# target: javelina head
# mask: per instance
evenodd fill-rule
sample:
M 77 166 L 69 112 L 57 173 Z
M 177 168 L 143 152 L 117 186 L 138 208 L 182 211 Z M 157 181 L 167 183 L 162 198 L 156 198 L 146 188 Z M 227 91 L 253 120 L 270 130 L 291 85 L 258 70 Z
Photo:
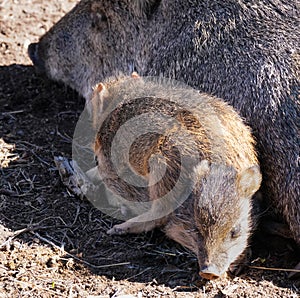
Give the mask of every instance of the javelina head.
M 78 5 L 49 30 L 44 36 L 42 36 L 39 42 L 31 44 L 28 49 L 28 54 L 39 72 L 43 72 L 49 77 L 55 80 L 63 82 L 79 92 L 87 99 L 90 99 L 92 87 L 98 82 L 103 80 L 105 77 L 114 75 L 120 72 L 127 73 L 131 73 L 135 69 L 137 61 L 137 56 L 139 52 L 138 35 L 143 23 L 147 19 L 146 15 L 151 9 L 155 1 L 132 0 L 124 0 L 120 1 L 112 0 L 81 0 Z
M 183 214 L 177 214 L 175 221 L 166 228 L 166 232 L 170 237 L 191 250 L 197 255 L 201 277 L 208 279 L 213 279 L 219 277 L 225 273 L 229 267 L 244 251 L 247 246 L 247 242 L 251 231 L 252 222 L 251 215 L 251 197 L 259 188 L 261 181 L 261 174 L 258 166 L 253 166 L 239 173 L 233 167 L 224 165 L 216 164 L 209 165 L 208 161 L 202 161 L 195 169 L 196 186 L 190 198 L 190 202 Z

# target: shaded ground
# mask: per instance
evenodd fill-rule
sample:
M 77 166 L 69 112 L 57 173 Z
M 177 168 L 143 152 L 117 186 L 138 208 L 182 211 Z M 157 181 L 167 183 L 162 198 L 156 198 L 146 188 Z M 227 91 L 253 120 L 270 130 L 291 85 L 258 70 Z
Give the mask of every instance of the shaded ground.
M 169 240 L 159 231 L 137 236 L 115 237 L 107 236 L 105 231 L 112 226 L 113 220 L 96 209 L 89 203 L 70 194 L 61 182 L 53 161 L 55 155 L 71 156 L 71 140 L 77 120 L 83 108 L 84 100 L 73 91 L 56 83 L 40 78 L 36 75 L 26 54 L 27 45 L 35 40 L 77 2 L 73 0 L 54 0 L 50 2 L 43 0 L 1 0 L 0 5 L 0 265 L 0 297 L 87 297 L 91 295 L 102 297 L 123 297 L 128 293 L 135 297 L 298 297 L 300 292 L 298 282 L 287 280 L 287 272 L 248 268 L 238 277 L 228 276 L 216 281 L 206 282 L 200 279 L 197 274 L 197 265 L 195 257 L 177 244 Z M 296 253 L 293 244 L 282 240 L 266 238 L 263 236 L 256 239 L 253 245 L 252 265 L 259 266 L 283 268 L 292 268 L 297 262 Z

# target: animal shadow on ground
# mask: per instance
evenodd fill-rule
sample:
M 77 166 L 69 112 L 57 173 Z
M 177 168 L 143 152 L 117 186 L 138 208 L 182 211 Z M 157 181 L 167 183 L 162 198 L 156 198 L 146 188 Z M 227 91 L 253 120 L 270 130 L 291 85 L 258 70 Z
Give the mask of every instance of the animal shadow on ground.
M 199 286 L 203 283 L 197 273 L 197 258 L 176 243 L 166 238 L 162 232 L 155 231 L 140 235 L 118 236 L 109 236 L 105 233 L 113 224 L 115 220 L 104 214 L 90 203 L 71 194 L 61 182 L 53 160 L 54 156 L 61 155 L 71 158 L 72 137 L 76 123 L 84 107 L 84 100 L 75 92 L 64 86 L 37 76 L 32 66 L 14 65 L 0 67 L 0 137 L 1 171 L 0 186 L 0 223 L 3 231 L 0 236 L 0 249 L 4 252 L 10 249 L 7 239 L 16 238 L 28 244 L 39 243 L 65 249 L 65 255 L 61 262 L 63 267 L 72 257 L 77 265 L 72 270 L 82 270 L 86 268 L 94 273 L 118 280 L 126 279 L 130 281 L 145 282 L 155 282 L 173 287 L 180 286 L 190 286 L 190 289 L 197 289 L 193 285 Z M 297 263 L 291 243 L 280 240 L 281 245 L 273 249 L 263 241 L 264 237 L 255 237 L 252 259 L 256 259 L 255 264 L 261 265 L 261 260 L 264 259 L 264 266 L 271 267 L 291 268 Z M 267 272 L 247 268 L 241 276 L 246 279 L 261 280 L 262 276 L 281 287 L 290 287 L 291 283 L 283 272 Z M 7 149 L 11 155 L 2 153 Z

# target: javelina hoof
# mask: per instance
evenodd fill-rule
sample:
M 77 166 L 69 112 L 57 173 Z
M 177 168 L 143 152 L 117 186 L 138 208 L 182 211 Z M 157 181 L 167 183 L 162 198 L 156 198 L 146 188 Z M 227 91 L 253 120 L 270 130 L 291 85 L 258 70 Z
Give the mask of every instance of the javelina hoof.
M 89 177 L 79 168 L 76 162 L 72 160 L 68 160 L 67 158 L 60 156 L 55 156 L 54 161 L 58 171 L 61 178 L 62 183 L 73 193 L 83 198 L 88 192 L 95 193 L 96 187 L 91 181 Z
M 128 230 L 124 229 L 124 224 L 118 224 L 120 225 L 115 225 L 114 227 L 107 231 L 108 236 L 109 235 L 124 235 L 128 233 L 129 233 Z

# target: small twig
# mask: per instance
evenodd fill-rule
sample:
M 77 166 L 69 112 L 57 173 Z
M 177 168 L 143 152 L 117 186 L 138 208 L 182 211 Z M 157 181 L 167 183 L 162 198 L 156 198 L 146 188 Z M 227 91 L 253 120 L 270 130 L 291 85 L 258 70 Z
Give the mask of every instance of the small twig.
M 5 246 L 11 241 L 15 238 L 24 233 L 31 232 L 36 230 L 45 229 L 53 228 L 55 226 L 36 226 L 34 227 L 28 227 L 12 232 L 12 235 L 5 241 L 0 245 L 0 249 L 1 248 Z
M 78 260 L 87 265 L 91 267 L 96 269 L 100 269 L 114 267 L 121 266 L 130 265 L 130 262 L 126 262 L 118 263 L 103 265 L 95 265 L 88 262 L 80 259 L 78 257 L 77 261 Z
M 41 162 L 49 167 L 52 166 L 47 162 L 45 161 L 40 157 L 32 150 L 31 149 L 31 153 Z
M 68 143 L 72 143 L 72 138 L 70 136 L 66 135 L 66 136 L 60 133 L 61 132 L 57 129 L 59 128 L 57 128 L 56 132 L 59 137 L 61 137 L 64 141 Z
M 25 111 L 23 110 L 18 110 L 16 111 L 4 112 L 0 113 L 5 116 L 5 115 L 9 115 L 22 113 Z
M 62 111 L 64 112 L 59 112 L 57 116 L 59 117 L 65 115 L 76 115 L 76 112 L 72 111 Z
M 50 245 L 59 250 L 64 252 L 65 253 L 64 249 L 61 247 L 60 247 L 50 240 L 42 236 L 37 233 L 33 232 L 35 231 L 30 231 L 30 233 L 37 237 L 37 238 Z M 68 254 L 67 251 L 66 253 Z
M 33 147 L 38 150 L 42 150 L 46 151 L 46 148 L 45 147 L 30 143 L 30 142 L 22 140 L 18 140 L 18 144 L 28 145 L 29 146 Z M 16 149 L 20 149 L 22 148 L 18 148 Z
M 293 272 L 300 273 L 300 270 L 296 269 L 279 268 L 277 268 L 264 267 L 258 266 L 252 266 L 248 265 L 247 267 L 253 269 L 265 270 L 274 271 L 280 271 Z
M 195 285 L 191 285 L 193 286 L 176 286 L 173 290 L 172 288 L 172 292 L 181 291 L 183 290 L 188 291 L 197 290 L 200 288 Z
M 80 211 L 80 205 L 77 205 L 77 208 L 75 218 L 71 226 L 74 226 L 78 218 Z
M 152 269 L 150 268 L 146 268 L 146 269 L 142 271 L 137 274 L 126 279 L 128 282 L 130 279 L 137 278 L 135 277 L 139 276 L 148 271 Z
M 175 257 L 177 256 L 177 254 L 166 252 L 154 250 L 151 251 L 157 253 L 158 253 L 158 254 L 170 256 Z
M 19 230 L 12 233 L 12 236 L 11 236 L 5 241 L 0 245 L 0 249 L 5 246 L 16 237 L 23 233 L 25 233 L 29 231 L 29 228 L 26 228 Z
M 63 253 L 72 258 L 86 265 L 95 269 L 99 269 L 113 267 L 119 266 L 130 265 L 130 262 L 117 263 L 113 264 L 103 265 L 95 265 L 83 260 L 76 256 L 64 250 L 63 249 Z M 56 244 L 46 238 L 41 236 L 37 233 L 34 233 L 33 231 L 29 231 L 39 239 L 50 245 L 59 250 L 62 251 L 61 247 L 57 246 Z

